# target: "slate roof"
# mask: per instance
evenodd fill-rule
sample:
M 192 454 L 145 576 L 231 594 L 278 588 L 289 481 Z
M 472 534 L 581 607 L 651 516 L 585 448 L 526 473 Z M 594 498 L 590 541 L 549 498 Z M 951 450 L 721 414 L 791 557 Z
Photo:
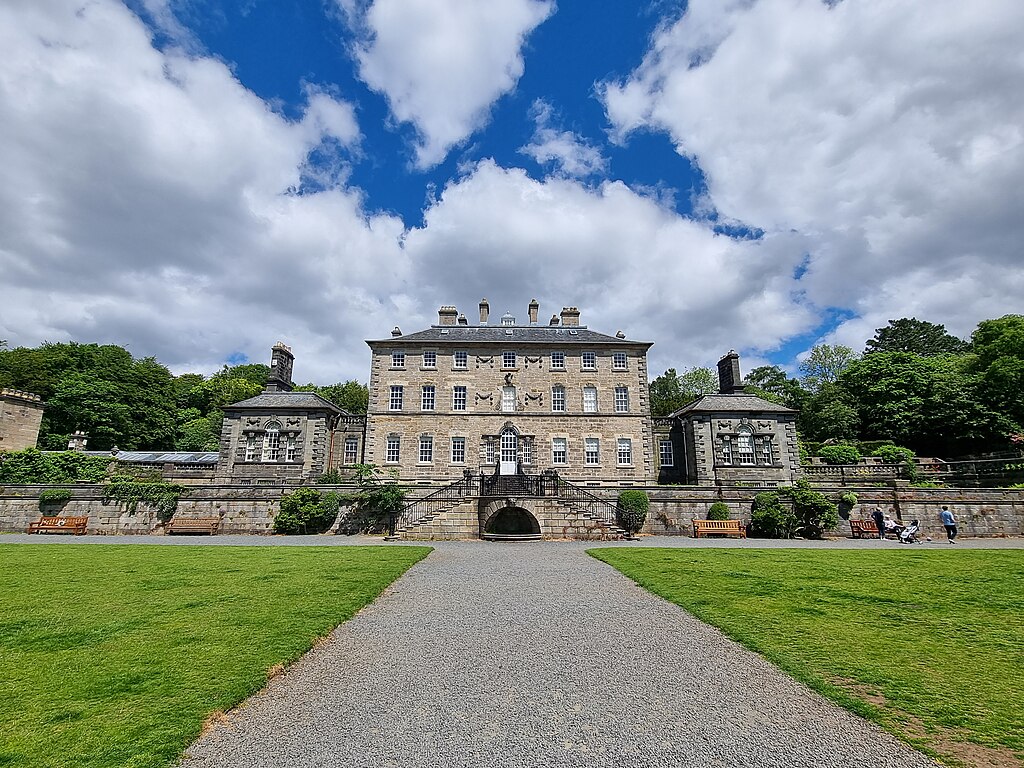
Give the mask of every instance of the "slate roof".
M 741 411 L 771 413 L 797 413 L 795 411 L 757 396 L 742 393 L 730 394 L 723 394 L 717 393 L 705 395 L 675 411 L 670 417 L 684 416 L 693 413 Z
M 186 452 L 180 451 L 133 451 L 121 450 L 115 455 L 108 451 L 82 451 L 84 455 L 103 457 L 129 463 L 150 463 L 199 464 L 216 465 L 219 455 L 217 451 Z
M 328 410 L 334 413 L 345 415 L 350 414 L 314 392 L 307 392 L 293 391 L 291 392 L 264 392 L 256 396 L 243 401 L 226 406 L 225 410 L 250 409 L 290 409 L 313 410 Z
M 457 326 L 432 326 L 428 329 L 385 339 L 366 341 L 370 346 L 409 342 L 478 343 L 538 343 L 583 344 L 589 345 L 602 344 L 625 346 L 636 345 L 652 346 L 653 342 L 644 342 L 619 338 L 590 330 L 585 326 L 572 327 L 566 326 L 507 326 L 493 325 Z

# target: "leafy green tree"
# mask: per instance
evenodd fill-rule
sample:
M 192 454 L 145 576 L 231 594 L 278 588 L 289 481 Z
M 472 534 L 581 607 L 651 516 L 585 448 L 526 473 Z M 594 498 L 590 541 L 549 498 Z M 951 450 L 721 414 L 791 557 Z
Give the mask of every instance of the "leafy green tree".
M 835 528 L 838 524 L 838 507 L 823 494 L 813 489 L 807 479 L 801 478 L 792 486 L 783 490 L 784 494 L 790 497 L 797 524 L 795 531 L 806 538 L 817 539 L 822 538 L 824 531 Z
M 216 416 L 194 418 L 179 425 L 175 446 L 177 450 L 188 451 L 215 451 L 220 449 L 220 431 L 222 418 Z
M 798 428 L 802 436 L 813 441 L 836 440 L 852 440 L 857 438 L 861 421 L 856 406 L 844 388 L 837 384 L 830 383 L 821 386 L 817 392 L 806 399 L 798 417 Z
M 339 531 L 346 533 L 394 531 L 398 516 L 405 506 L 407 493 L 406 489 L 397 484 L 394 474 L 387 470 L 383 470 L 371 464 L 356 465 L 353 479 L 359 489 L 348 498 L 353 503 L 339 525 Z
M 809 396 L 803 388 L 798 380 L 790 377 L 777 365 L 767 365 L 752 369 L 745 378 L 744 382 L 746 391 L 770 401 L 799 411 Z
M 800 364 L 801 382 L 804 387 L 812 393 L 816 393 L 827 384 L 836 384 L 842 372 L 858 357 L 851 348 L 841 345 L 831 345 L 821 344 L 813 347 L 807 358 Z
M 886 327 L 876 329 L 875 336 L 866 343 L 864 355 L 879 352 L 907 352 L 927 357 L 948 354 L 964 354 L 968 349 L 968 343 L 948 333 L 944 325 L 918 320 L 914 318 L 903 318 L 889 321 Z
M 972 335 L 972 351 L 977 355 L 971 369 L 980 376 L 980 389 L 987 406 L 1002 414 L 1007 421 L 1004 425 L 1005 434 L 1018 433 L 1024 430 L 1024 381 L 1024 315 L 1007 315 L 997 319 L 982 321 Z
M 715 392 L 718 388 L 717 378 L 709 368 L 694 367 L 684 370 L 682 374 L 671 368 L 650 383 L 650 402 L 653 416 L 667 416 L 703 395 Z
M 314 392 L 352 414 L 365 414 L 368 408 L 369 392 L 367 386 L 355 380 L 351 380 L 330 385 L 320 386 L 311 383 L 297 387 L 296 390 Z
M 284 494 L 281 499 L 279 512 L 274 519 L 274 533 L 293 534 L 321 533 L 328 529 L 336 518 L 340 507 L 341 497 L 335 492 L 324 493 L 314 488 L 300 488 L 290 493 Z

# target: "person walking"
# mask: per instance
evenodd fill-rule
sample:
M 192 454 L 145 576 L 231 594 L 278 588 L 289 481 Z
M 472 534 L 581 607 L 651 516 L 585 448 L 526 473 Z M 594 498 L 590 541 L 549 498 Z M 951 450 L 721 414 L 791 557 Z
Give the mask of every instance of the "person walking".
M 957 527 L 957 521 L 947 505 L 943 505 L 940 514 L 940 519 L 946 531 L 948 539 L 948 543 L 956 543 L 956 537 L 958 532 Z
M 885 539 L 885 532 L 884 515 L 881 509 L 876 506 L 872 512 L 872 516 L 878 532 L 879 539 Z

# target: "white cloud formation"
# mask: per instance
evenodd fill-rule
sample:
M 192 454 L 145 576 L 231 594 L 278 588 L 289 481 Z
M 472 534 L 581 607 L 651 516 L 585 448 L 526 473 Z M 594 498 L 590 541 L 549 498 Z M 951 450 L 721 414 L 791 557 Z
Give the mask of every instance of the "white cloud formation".
M 0 337 L 23 344 L 70 339 L 122 343 L 141 354 L 152 354 L 177 368 L 211 369 L 238 350 L 261 362 L 276 339 L 299 340 L 297 377 L 329 380 L 344 371 L 364 375 L 366 353 L 359 344 L 337 349 L 338 335 L 372 334 L 392 320 L 407 283 L 407 264 L 399 247 L 404 225 L 394 217 L 366 215 L 358 191 L 335 186 L 315 194 L 297 195 L 309 152 L 325 141 L 352 148 L 360 139 L 352 107 L 322 91 L 309 90 L 305 115 L 296 122 L 283 118 L 238 82 L 222 61 L 153 49 L 147 28 L 120 3 L 96 0 L 78 8 L 68 3 L 19 0 L 0 6 L 0 156 L 0 270 L 3 274 Z
M 599 149 L 575 132 L 559 130 L 553 126 L 555 119 L 552 105 L 538 98 L 531 107 L 531 117 L 535 120 L 536 128 L 529 144 L 521 148 L 520 152 L 529 156 L 542 165 L 550 163 L 554 165 L 559 173 L 572 177 L 585 177 L 606 172 L 609 163 Z
M 513 89 L 524 71 L 523 47 L 526 37 L 554 11 L 553 0 L 374 0 L 366 9 L 351 0 L 337 0 L 366 38 L 356 48 L 361 78 L 373 89 L 386 95 L 393 116 L 399 121 L 413 124 L 417 132 L 416 165 L 427 169 L 442 161 L 452 147 L 461 142 L 487 122 L 491 105 L 501 96 Z
M 650 355 L 653 376 L 671 366 L 710 365 L 731 347 L 773 347 L 780 338 L 807 331 L 815 318 L 792 294 L 794 284 L 789 272 L 799 260 L 800 242 L 792 235 L 778 234 L 758 242 L 737 240 L 716 234 L 703 223 L 687 219 L 617 182 L 606 182 L 592 190 L 569 178 L 531 179 L 522 169 L 505 169 L 485 160 L 462 178 L 449 184 L 425 216 L 425 226 L 409 231 L 405 246 L 416 265 L 424 296 L 440 297 L 439 303 L 454 303 L 474 321 L 478 300 L 486 295 L 495 315 L 509 310 L 523 322 L 529 298 L 541 301 L 542 322 L 568 304 L 581 307 L 584 323 L 607 334 L 622 328 L 629 337 L 657 342 Z
M 800 286 L 818 307 L 840 306 L 858 314 L 832 336 L 856 348 L 888 319 L 913 315 L 946 324 L 954 332 L 968 334 L 978 320 L 1019 309 L 1024 286 L 1020 247 L 1024 239 L 1024 53 L 1024 5 L 1014 0 L 981 0 L 967 4 L 954 0 L 858 0 L 827 4 L 818 0 L 691 0 L 684 16 L 658 30 L 642 63 L 625 82 L 605 85 L 602 99 L 619 138 L 641 128 L 668 132 L 680 153 L 695 160 L 706 174 L 710 203 L 725 217 L 771 233 L 796 232 L 804 237 L 811 258 Z

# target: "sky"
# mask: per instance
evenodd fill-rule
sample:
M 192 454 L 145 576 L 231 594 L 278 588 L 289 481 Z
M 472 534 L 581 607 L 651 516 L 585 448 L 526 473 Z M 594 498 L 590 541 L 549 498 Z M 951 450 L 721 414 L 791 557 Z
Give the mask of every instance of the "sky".
M 672 367 L 711 366 L 730 348 L 741 352 L 744 370 L 766 362 L 792 368 L 815 343 L 844 343 L 858 350 L 888 320 L 913 315 L 966 338 L 980 320 L 1024 311 L 1024 8 L 1020 0 L 636 0 L 5 0 L 0 6 L 0 332 L 10 347 L 69 341 L 124 344 L 136 357 L 153 356 L 177 372 L 213 372 L 226 363 L 265 362 L 277 340 L 293 347 L 296 381 L 367 380 L 371 340 L 436 324 L 438 306 L 454 304 L 475 323 L 480 299 L 525 321 L 529 300 L 538 299 L 542 322 L 565 306 L 577 306 L 590 329 L 656 343 L 648 357 L 652 376 Z

